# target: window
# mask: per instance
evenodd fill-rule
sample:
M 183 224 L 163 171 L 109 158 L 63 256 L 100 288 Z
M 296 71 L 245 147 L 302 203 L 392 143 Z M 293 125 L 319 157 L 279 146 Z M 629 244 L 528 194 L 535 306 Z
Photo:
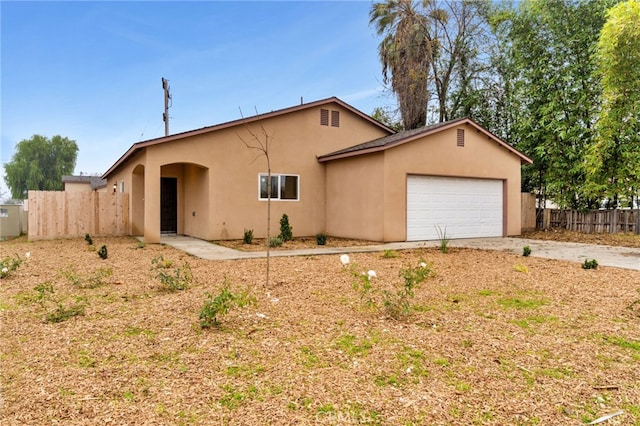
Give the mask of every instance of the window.
M 299 200 L 299 176 L 295 175 L 273 174 L 271 176 L 271 200 Z M 268 174 L 259 174 L 259 199 L 264 200 L 268 199 Z
M 121 181 L 120 184 L 120 192 L 123 193 L 125 192 L 125 185 L 124 181 Z
M 462 147 L 464 147 L 465 140 L 464 139 L 464 129 L 457 129 L 457 146 Z

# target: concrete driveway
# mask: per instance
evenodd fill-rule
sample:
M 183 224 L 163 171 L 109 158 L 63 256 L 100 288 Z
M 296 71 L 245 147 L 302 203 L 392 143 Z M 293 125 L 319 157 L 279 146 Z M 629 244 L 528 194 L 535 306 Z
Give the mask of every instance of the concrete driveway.
M 588 259 L 596 259 L 599 265 L 629 269 L 640 270 L 640 249 L 586 244 L 536 240 L 522 238 L 509 237 L 505 238 L 484 238 L 451 240 L 448 247 L 461 247 L 505 251 L 522 255 L 523 247 L 528 245 L 531 249 L 531 256 L 544 258 L 564 260 L 581 263 Z M 175 235 L 162 235 L 161 243 L 177 248 L 199 258 L 211 260 L 227 260 L 261 258 L 266 257 L 266 252 L 244 252 L 224 247 L 205 241 L 185 236 Z M 440 241 L 422 241 L 420 242 L 408 242 L 377 244 L 368 246 L 346 247 L 324 247 L 320 246 L 311 249 L 293 250 L 271 250 L 271 257 L 339 254 L 344 253 L 367 252 L 383 251 L 389 249 L 399 250 L 426 247 L 439 247 Z

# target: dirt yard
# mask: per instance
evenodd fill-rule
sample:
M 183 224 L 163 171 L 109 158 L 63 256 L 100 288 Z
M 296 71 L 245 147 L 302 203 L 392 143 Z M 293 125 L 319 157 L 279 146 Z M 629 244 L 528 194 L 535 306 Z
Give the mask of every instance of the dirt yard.
M 265 260 L 203 261 L 162 245 L 142 245 L 132 238 L 96 238 L 91 247 L 83 239 L 34 242 L 18 239 L 0 243 L 0 260 L 21 258 L 22 262 L 0 282 L 0 417 L 2 425 L 142 425 L 220 425 L 323 425 L 366 424 L 395 425 L 560 425 L 581 424 L 615 413 L 604 425 L 640 425 L 640 271 L 602 267 L 585 271 L 579 264 L 481 250 L 451 249 L 446 255 L 435 249 L 350 255 L 355 273 L 375 270 L 371 288 L 393 294 L 401 287 L 400 269 L 419 268 L 422 261 L 428 263 L 434 274 L 419 286 L 410 302 L 410 315 L 399 320 L 389 318 L 382 309 L 369 308 L 352 285 L 357 280 L 337 255 L 271 259 L 269 288 L 265 288 Z M 219 315 L 220 326 L 201 329 L 199 317 L 208 295 L 219 296 L 225 279 L 234 295 L 249 288 L 256 303 Z M 168 291 L 155 276 L 159 263 L 171 278 L 189 268 L 194 278 L 186 290 Z M 97 253 L 102 244 L 108 246 L 108 259 L 102 260 Z

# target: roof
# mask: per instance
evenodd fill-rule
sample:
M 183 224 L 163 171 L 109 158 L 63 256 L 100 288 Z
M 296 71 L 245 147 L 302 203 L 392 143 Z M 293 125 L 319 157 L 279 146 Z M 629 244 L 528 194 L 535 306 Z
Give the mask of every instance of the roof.
M 107 181 L 99 176 L 90 176 L 82 175 L 78 176 L 70 175 L 62 175 L 62 183 L 83 183 L 90 184 L 92 190 L 100 189 L 107 185 Z
M 492 133 L 469 118 L 462 118 L 446 122 L 400 132 L 327 154 L 318 157 L 318 162 L 324 162 L 371 153 L 382 151 L 450 128 L 464 124 L 470 125 L 508 151 L 520 158 L 522 164 L 531 164 L 533 161 L 528 157 L 502 140 Z
M 124 154 L 103 174 L 102 178 L 106 178 L 123 164 L 136 153 L 143 149 L 154 145 L 166 143 L 184 138 L 208 133 L 240 125 L 245 125 L 250 123 L 307 109 L 332 103 L 337 104 L 390 133 L 394 133 L 394 130 L 364 113 L 353 107 L 336 97 L 328 98 L 308 103 L 302 103 L 299 105 L 252 116 L 194 130 L 179 133 L 136 143 L 131 146 L 128 151 Z

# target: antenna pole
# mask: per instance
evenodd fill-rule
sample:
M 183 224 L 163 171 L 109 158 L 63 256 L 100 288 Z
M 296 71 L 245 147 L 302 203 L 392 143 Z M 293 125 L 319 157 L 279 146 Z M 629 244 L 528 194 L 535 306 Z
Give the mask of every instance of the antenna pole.
M 163 120 L 165 124 L 165 136 L 169 136 L 169 115 L 168 111 L 170 106 L 168 101 L 172 98 L 169 91 L 170 89 L 169 84 L 167 79 L 162 78 L 162 85 L 164 93 L 164 107 Z

